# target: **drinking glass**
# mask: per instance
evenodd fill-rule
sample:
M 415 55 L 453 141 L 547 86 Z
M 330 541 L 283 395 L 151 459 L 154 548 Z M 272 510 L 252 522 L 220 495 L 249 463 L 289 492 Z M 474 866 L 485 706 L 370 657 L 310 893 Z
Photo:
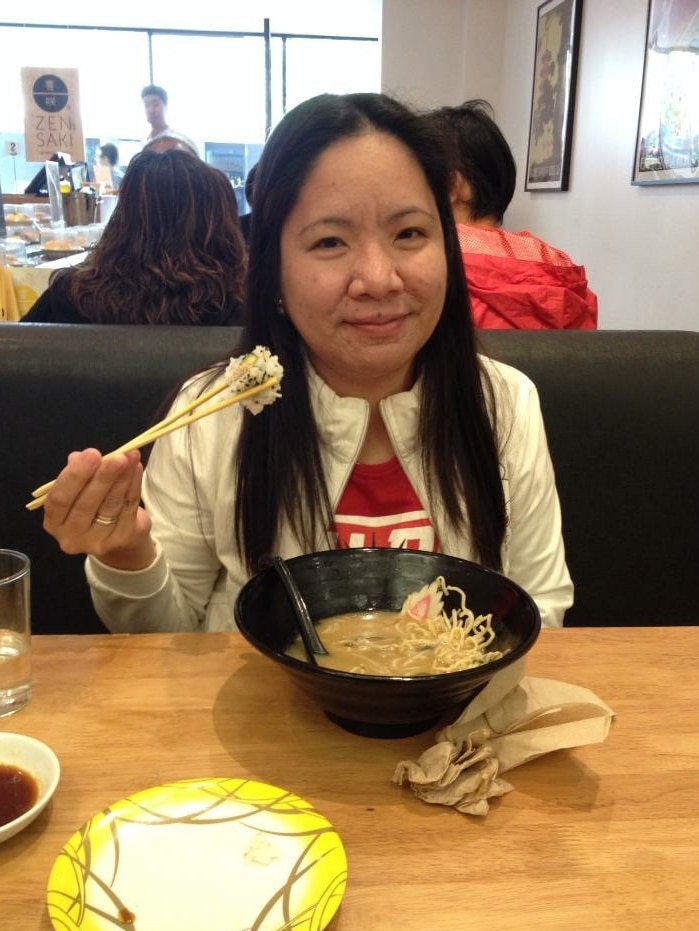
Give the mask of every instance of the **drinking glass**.
M 22 553 L 8 549 L 0 549 L 0 717 L 12 714 L 24 707 L 31 698 L 32 690 L 31 670 L 30 593 L 30 559 Z

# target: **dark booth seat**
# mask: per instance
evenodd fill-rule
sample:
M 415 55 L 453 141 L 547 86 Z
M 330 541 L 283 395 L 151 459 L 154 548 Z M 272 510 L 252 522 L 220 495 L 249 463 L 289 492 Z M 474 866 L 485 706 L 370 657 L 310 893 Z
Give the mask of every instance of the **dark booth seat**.
M 160 407 L 182 378 L 213 361 L 234 353 L 240 330 L 227 327 L 74 325 L 17 323 L 0 325 L 0 414 L 4 449 L 0 461 L 0 546 L 19 548 L 32 558 L 32 621 L 34 633 L 102 632 L 106 630 L 93 609 L 83 570 L 84 557 L 63 555 L 56 542 L 43 531 L 41 510 L 30 512 L 24 506 L 34 488 L 58 474 L 71 450 L 94 446 L 107 453 L 149 427 L 162 413 Z
M 699 333 L 668 331 L 491 331 L 480 336 L 491 354 L 527 372 L 539 389 L 561 501 L 568 562 L 576 587 L 576 601 L 564 623 L 576 626 L 686 624 L 699 623 L 699 518 L 696 487 L 699 471 Z M 107 452 L 151 424 L 165 398 L 185 376 L 215 359 L 234 354 L 239 334 L 235 328 L 18 324 L 0 325 L 0 419 L 2 450 L 0 457 L 0 546 L 18 548 L 32 557 L 33 630 L 38 633 L 103 631 L 93 611 L 84 577 L 82 557 L 65 556 L 41 527 L 41 513 L 24 509 L 33 488 L 56 475 L 70 450 L 94 445 Z
M 504 331 L 484 333 L 483 341 L 495 356 L 518 367 L 532 378 L 539 391 L 561 504 L 568 565 L 576 587 L 574 606 L 566 613 L 565 626 L 642 626 L 699 624 L 699 509 L 696 489 L 699 473 L 699 333 L 678 331 Z

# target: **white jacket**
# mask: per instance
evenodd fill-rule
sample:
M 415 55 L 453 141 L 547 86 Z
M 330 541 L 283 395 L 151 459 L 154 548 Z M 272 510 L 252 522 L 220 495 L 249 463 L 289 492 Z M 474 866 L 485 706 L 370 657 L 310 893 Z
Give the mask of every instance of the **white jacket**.
M 143 500 L 152 520 L 158 555 L 151 566 L 138 572 L 115 570 L 88 556 L 86 570 L 96 610 L 112 632 L 223 630 L 234 628 L 233 601 L 249 575 L 235 548 L 233 530 L 235 479 L 232 466 L 242 416 L 250 416 L 236 404 L 156 442 L 144 477 Z M 559 503 L 536 388 L 522 372 L 491 360 L 484 360 L 494 382 L 501 452 L 501 468 L 509 524 L 502 552 L 503 573 L 521 585 L 536 600 L 545 626 L 561 626 L 565 609 L 572 604 L 573 587 L 565 563 Z M 309 372 L 312 405 L 320 431 L 322 458 L 333 508 L 337 505 L 362 447 L 369 418 L 369 403 L 361 399 L 337 396 L 313 371 Z M 380 410 L 398 459 L 432 521 L 442 552 L 471 560 L 476 558 L 468 534 L 454 534 L 440 507 L 430 512 L 418 444 L 419 386 L 382 400 Z M 283 527 L 277 551 L 287 558 L 303 553 L 288 526 Z M 181 406 L 199 393 L 197 379 L 184 388 L 175 405 Z M 320 538 L 314 549 L 323 550 L 328 545 Z

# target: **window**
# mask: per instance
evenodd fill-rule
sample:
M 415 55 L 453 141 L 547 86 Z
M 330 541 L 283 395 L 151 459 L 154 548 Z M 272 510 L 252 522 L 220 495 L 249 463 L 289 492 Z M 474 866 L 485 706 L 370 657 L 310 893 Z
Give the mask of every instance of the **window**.
M 46 27 L 0 24 L 0 85 L 3 89 L 0 164 L 0 180 L 3 191 L 21 193 L 41 166 L 24 160 L 24 116 L 20 69 L 25 66 L 79 69 L 80 103 L 87 158 L 91 158 L 98 142 L 113 141 L 120 149 L 120 162 L 125 165 L 149 132 L 140 96 L 142 87 L 151 81 L 168 89 L 168 124 L 196 141 L 201 155 L 214 164 L 226 162 L 229 175 L 235 182 L 238 169 L 231 164 L 237 158 L 245 174 L 259 156 L 268 121 L 272 127 L 287 110 L 316 93 L 380 89 L 380 47 L 378 37 L 334 37 L 271 32 L 269 76 L 267 72 L 263 21 L 258 32 L 216 32 L 114 27 Z M 267 114 L 267 81 L 271 91 L 271 113 Z M 10 155 L 11 142 L 17 154 Z
M 272 120 L 273 124 L 279 121 L 285 112 L 304 100 L 319 93 L 346 93 L 380 90 L 380 56 L 377 42 L 354 39 L 298 38 L 286 37 L 272 40 L 272 70 L 273 90 Z

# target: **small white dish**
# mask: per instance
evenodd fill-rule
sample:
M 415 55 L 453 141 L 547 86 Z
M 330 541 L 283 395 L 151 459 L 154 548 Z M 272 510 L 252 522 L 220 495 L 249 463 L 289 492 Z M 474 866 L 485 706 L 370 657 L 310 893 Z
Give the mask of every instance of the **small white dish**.
M 12 821 L 0 826 L 0 843 L 14 836 L 32 822 L 43 810 L 53 795 L 60 779 L 60 763 L 54 752 L 47 745 L 36 739 L 22 734 L 0 732 L 0 765 L 17 767 L 33 778 L 37 784 L 37 799 L 32 807 Z

